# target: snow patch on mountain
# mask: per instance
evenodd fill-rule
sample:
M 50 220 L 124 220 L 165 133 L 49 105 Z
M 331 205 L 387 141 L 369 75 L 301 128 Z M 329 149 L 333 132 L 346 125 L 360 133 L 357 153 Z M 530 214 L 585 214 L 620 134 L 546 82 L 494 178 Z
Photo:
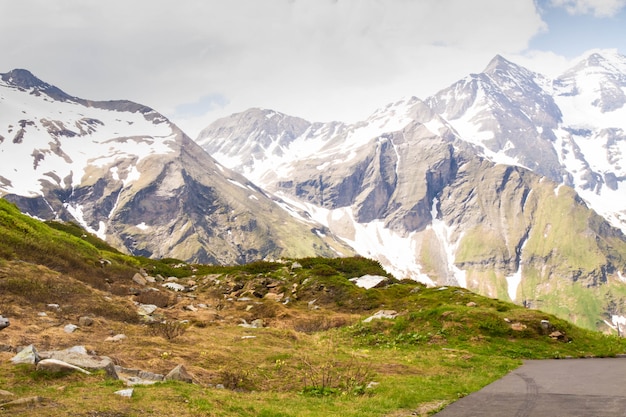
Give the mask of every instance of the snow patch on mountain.
M 44 94 L 26 94 L 24 90 L 0 80 L 0 136 L 5 138 L 0 144 L 0 157 L 3 162 L 2 176 L 10 182 L 0 192 L 20 194 L 42 195 L 43 182 L 50 182 L 60 186 L 77 187 L 89 174 L 87 167 L 111 167 L 121 158 L 135 158 L 136 163 L 151 155 L 165 154 L 172 151 L 170 143 L 175 137 L 169 124 L 146 120 L 146 115 L 140 112 L 121 112 L 97 107 L 87 107 L 75 101 L 57 101 Z M 118 169 L 114 175 L 125 178 L 126 184 L 138 177 L 132 173 L 134 166 L 125 175 Z
M 354 218 L 351 207 L 344 207 L 332 210 L 319 207 L 312 204 L 296 200 L 289 196 L 282 193 L 276 193 L 283 201 L 282 208 L 301 219 L 321 224 L 327 227 L 335 234 L 356 250 L 361 255 L 380 261 L 387 271 L 396 277 L 413 279 L 431 286 L 435 285 L 433 280 L 421 271 L 423 266 L 416 262 L 416 246 L 415 233 L 404 236 L 387 228 L 382 220 L 377 220 L 367 223 L 358 223 Z
M 445 255 L 448 268 L 452 273 L 459 287 L 467 288 L 467 284 L 466 271 L 462 270 L 455 265 L 455 254 L 458 247 L 458 243 L 462 238 L 462 232 L 456 244 L 450 243 L 450 237 L 454 231 L 453 229 L 446 225 L 444 221 L 439 218 L 438 208 L 439 200 L 435 197 L 432 202 L 431 209 L 432 224 L 429 226 L 434 232 L 443 248 L 443 252 Z

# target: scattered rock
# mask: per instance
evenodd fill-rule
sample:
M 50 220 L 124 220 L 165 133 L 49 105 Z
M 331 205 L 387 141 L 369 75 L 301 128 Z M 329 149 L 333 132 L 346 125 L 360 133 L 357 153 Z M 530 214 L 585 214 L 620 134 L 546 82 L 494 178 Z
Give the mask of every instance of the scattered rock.
M 268 292 L 264 297 L 264 298 L 272 301 L 279 302 L 283 299 L 284 295 L 284 293 L 276 294 L 277 293 Z
M 0 398 L 10 397 L 14 396 L 14 394 L 8 391 L 7 391 L 0 389 Z
M 183 307 L 183 309 L 187 311 L 196 312 L 198 309 L 192 304 L 190 304 Z
M 0 331 L 10 326 L 10 322 L 8 318 L 6 318 L 1 315 L 0 316 Z
M 145 277 L 139 273 L 137 273 L 133 276 L 132 281 L 141 286 L 145 286 L 148 283 Z
M 39 354 L 42 360 L 48 359 L 52 359 L 64 362 L 74 366 L 94 371 L 100 370 L 104 370 L 108 376 L 114 379 L 119 379 L 119 378 L 115 370 L 115 366 L 111 358 L 105 356 L 89 355 L 84 346 L 73 346 L 75 347 L 59 351 L 52 351 L 42 352 Z
M 66 373 L 75 372 L 81 372 L 90 376 L 90 372 L 87 371 L 79 367 L 63 361 L 56 359 L 43 359 L 37 363 L 36 370 L 38 371 L 61 372 L 68 372 Z
M 167 374 L 164 378 L 165 381 L 171 380 L 182 381 L 182 382 L 193 383 L 193 378 L 187 371 L 183 364 L 179 364 Z
M 363 322 L 370 322 L 374 319 L 395 319 L 398 315 L 398 313 L 394 310 L 381 310 L 379 311 L 373 315 L 363 320 Z
M 47 304 L 47 308 L 51 310 L 60 311 L 60 306 L 61 305 L 52 303 L 53 304 Z
M 64 327 L 64 332 L 70 334 L 77 330 L 78 328 L 79 327 L 73 324 L 69 324 L 65 326 Z
M 565 334 L 557 330 L 550 333 L 549 337 L 555 340 L 566 342 L 569 340 Z
M 164 287 L 173 291 L 180 292 L 184 292 L 185 290 L 185 286 L 182 285 L 174 282 L 167 282 L 161 285 Z
M 138 310 L 138 314 L 142 316 L 148 316 L 152 314 L 156 311 L 158 307 L 156 305 L 150 304 L 140 304 Z
M 108 337 L 104 340 L 106 341 L 111 342 L 119 342 L 127 338 L 127 336 L 123 334 L 116 334 L 118 335 Z
M 244 319 L 241 319 L 243 323 L 239 324 L 240 327 L 251 328 L 260 328 L 264 327 L 264 321 L 261 319 L 256 319 L 249 323 Z
M 11 362 L 15 364 L 36 364 L 40 359 L 39 355 L 37 351 L 33 345 L 29 345 L 23 349 L 16 355 L 12 359 L 11 357 Z
M 544 334 L 548 334 L 554 331 L 555 329 L 553 325 L 547 320 L 541 320 L 541 328 Z
M 367 289 L 374 288 L 379 286 L 387 281 L 387 277 L 382 276 L 378 275 L 363 275 L 363 276 L 355 278 L 349 280 L 359 287 Z
M 524 324 L 519 322 L 516 322 L 511 324 L 511 329 L 515 331 L 522 331 L 526 329 L 528 327 Z
M 2 404 L 2 408 L 5 409 L 22 406 L 32 406 L 40 403 L 43 402 L 43 398 L 38 396 L 33 396 L 35 397 L 27 397 L 18 399 Z
M 465 305 L 468 307 L 477 307 L 477 303 L 472 301 L 470 302 L 469 302 Z
M 127 386 L 146 385 L 151 385 L 164 380 L 164 376 L 162 374 L 158 374 L 137 369 L 132 369 L 126 368 L 119 366 L 115 366 L 114 369 L 120 380 L 123 380 Z
M 93 325 L 94 321 L 93 318 L 86 316 L 84 316 L 79 318 L 79 326 L 84 327 L 88 327 L 92 325 Z
M 114 394 L 127 398 L 131 398 L 133 393 L 134 388 L 127 388 L 129 389 L 125 389 L 114 392 Z

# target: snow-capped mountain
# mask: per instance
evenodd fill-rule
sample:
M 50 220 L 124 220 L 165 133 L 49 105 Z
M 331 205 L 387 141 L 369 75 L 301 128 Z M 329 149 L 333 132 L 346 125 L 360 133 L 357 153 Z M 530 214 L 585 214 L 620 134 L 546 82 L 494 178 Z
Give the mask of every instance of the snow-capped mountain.
M 427 100 L 428 104 L 451 124 L 463 139 L 477 145 L 484 156 L 494 161 L 523 166 L 551 179 L 573 187 L 590 206 L 626 233 L 626 170 L 623 163 L 626 147 L 626 57 L 609 51 L 589 53 L 586 58 L 553 80 L 531 72 L 500 57 L 496 57 L 482 74 L 471 75 Z
M 471 75 L 423 101 L 416 98 L 404 99 L 380 109 L 365 121 L 351 125 L 339 123 L 312 123 L 267 110 L 254 109 L 216 121 L 201 132 L 196 141 L 224 164 L 247 175 L 265 189 L 286 200 L 336 233 L 363 255 L 377 259 L 397 276 L 441 284 L 461 285 L 489 295 L 564 314 L 592 328 L 601 315 L 608 317 L 607 299 L 626 304 L 626 246 L 624 217 L 626 206 L 623 166 L 625 106 L 621 105 L 624 89 L 624 56 L 598 52 L 554 80 L 528 70 L 497 55 L 482 73 Z M 586 297 L 603 298 L 593 316 L 582 312 Z M 298 120 L 298 129 L 287 128 Z M 234 142 L 242 152 L 233 153 Z
M 150 108 L 127 101 L 95 102 L 74 97 L 38 79 L 26 70 L 14 70 L 0 76 L 0 195 L 18 205 L 23 211 L 39 218 L 73 220 L 119 247 L 139 255 L 177 258 L 201 262 L 240 263 L 267 257 L 285 256 L 333 255 L 352 252 L 311 223 L 293 219 L 262 190 L 242 176 L 219 164 L 166 118 Z

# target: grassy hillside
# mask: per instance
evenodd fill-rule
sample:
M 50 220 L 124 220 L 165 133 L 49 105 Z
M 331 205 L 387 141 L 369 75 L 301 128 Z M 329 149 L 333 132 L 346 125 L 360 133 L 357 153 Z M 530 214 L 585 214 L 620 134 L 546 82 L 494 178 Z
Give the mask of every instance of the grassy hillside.
M 348 279 L 368 274 L 387 276 L 378 263 L 362 258 L 321 259 L 311 258 L 228 267 L 188 265 L 172 259 L 158 261 L 121 254 L 74 225 L 45 224 L 20 214 L 14 207 L 0 199 L 0 314 L 11 319 L 11 326 L 0 332 L 0 389 L 14 393 L 13 397 L 0 396 L 0 404 L 16 398 L 38 397 L 32 404 L 14 406 L 0 412 L 15 416 L 56 416 L 115 417 L 152 415 L 165 416 L 398 416 L 431 414 L 452 401 L 473 392 L 518 366 L 523 358 L 545 358 L 609 356 L 626 352 L 626 340 L 578 328 L 554 316 L 474 294 L 462 288 L 432 288 L 388 276 L 382 287 L 367 290 L 357 287 Z M 9 360 L 17 348 L 31 344 L 41 351 L 81 345 L 98 354 L 111 357 L 118 365 L 163 374 L 182 363 L 194 377 L 194 383 L 170 382 L 136 387 L 130 399 L 112 394 L 125 387 L 122 382 L 107 378 L 105 374 L 64 374 L 36 372 L 33 365 L 14 366 Z M 194 291 L 173 293 L 158 282 L 141 285 L 131 279 L 141 269 L 147 277 L 178 277 L 177 283 Z M 138 316 L 136 303 L 159 305 L 151 325 Z M 90 316 L 95 323 L 66 334 L 64 325 L 78 323 L 83 316 Z M 380 310 L 395 310 L 396 318 L 365 320 Z M 109 342 L 105 338 L 119 334 L 127 335 L 122 342 Z M 262 328 L 242 327 L 240 323 L 263 322 Z

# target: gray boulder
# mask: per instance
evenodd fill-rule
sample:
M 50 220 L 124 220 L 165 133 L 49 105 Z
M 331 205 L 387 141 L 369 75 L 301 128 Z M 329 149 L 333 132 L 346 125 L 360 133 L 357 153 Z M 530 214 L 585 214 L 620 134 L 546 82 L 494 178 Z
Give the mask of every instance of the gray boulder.
M 23 349 L 12 358 L 11 357 L 11 362 L 15 364 L 35 364 L 40 361 L 40 357 L 37 351 L 33 345 L 29 345 Z
M 132 280 L 137 284 L 143 286 L 147 285 L 148 281 L 146 280 L 144 276 L 139 273 L 137 273 L 133 276 Z
M 55 351 L 41 352 L 39 356 L 43 359 L 52 359 L 64 362 L 74 366 L 94 371 L 100 370 L 104 370 L 108 376 L 114 379 L 119 379 L 115 369 L 115 365 L 111 358 L 105 356 L 89 355 L 84 347 L 80 346 L 76 346 L 71 348 L 59 351 Z
M 164 378 L 165 381 L 172 380 L 185 382 L 189 383 L 193 383 L 193 378 L 187 371 L 183 364 L 179 364 L 167 374 Z

